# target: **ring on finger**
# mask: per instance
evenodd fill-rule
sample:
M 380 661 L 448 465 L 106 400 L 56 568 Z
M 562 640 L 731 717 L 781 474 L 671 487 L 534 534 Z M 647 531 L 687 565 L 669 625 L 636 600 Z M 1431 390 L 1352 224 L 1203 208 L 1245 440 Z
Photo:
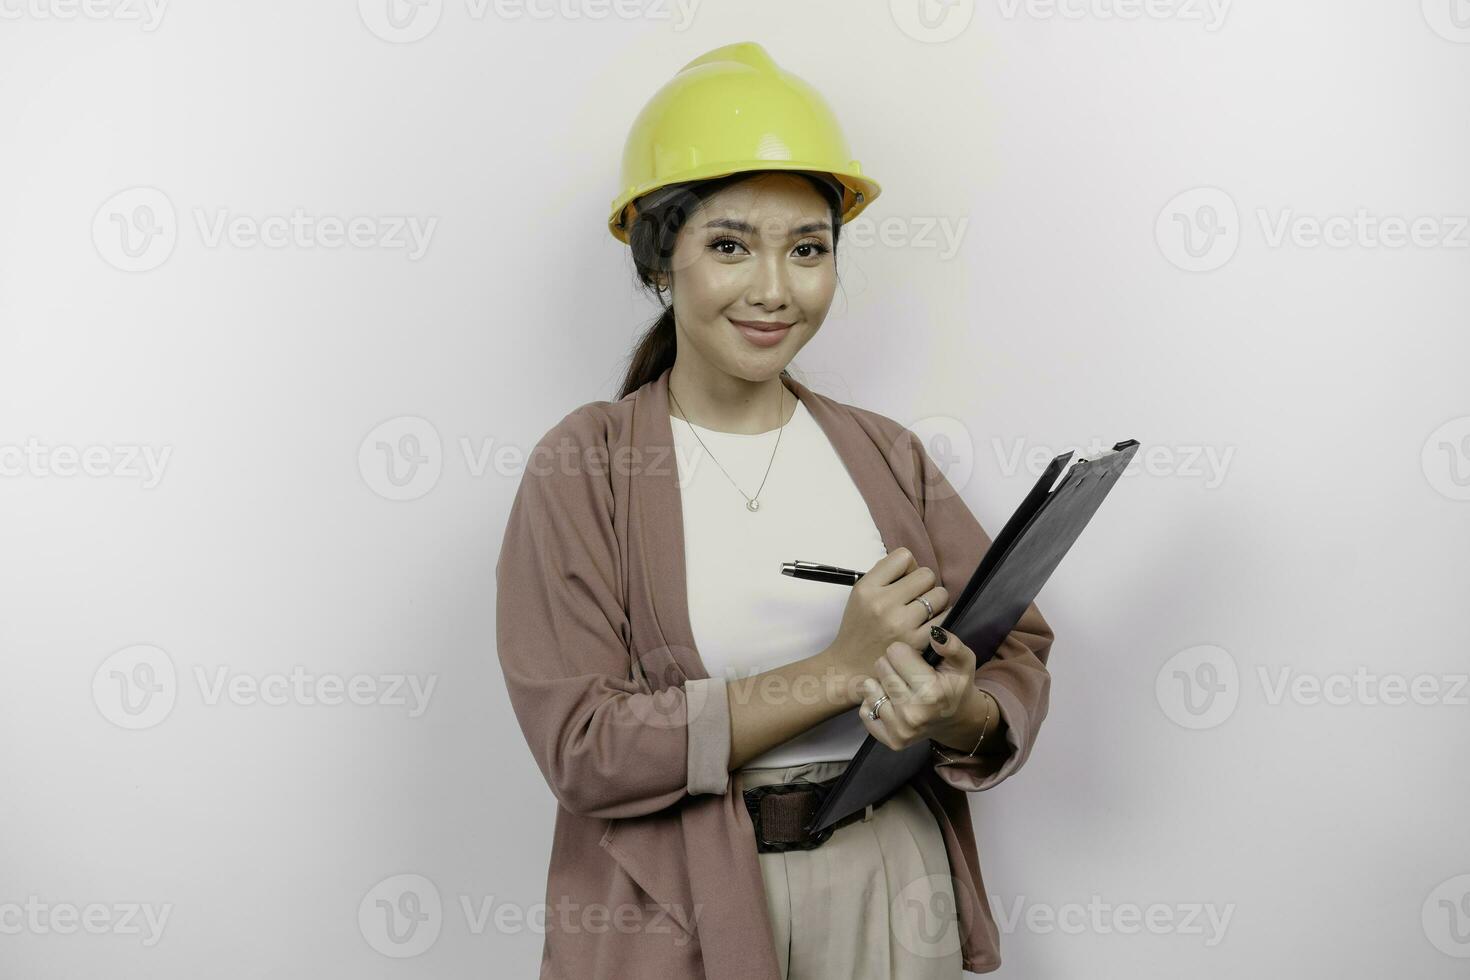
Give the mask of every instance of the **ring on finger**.
M 890 699 L 889 695 L 885 693 L 876 701 L 868 713 L 868 717 L 872 720 L 878 720 L 878 713 L 882 704 Z
M 872 680 L 885 697 L 891 696 L 895 705 L 915 700 L 915 691 L 901 674 L 885 659 L 880 658 L 875 665 L 876 672 Z

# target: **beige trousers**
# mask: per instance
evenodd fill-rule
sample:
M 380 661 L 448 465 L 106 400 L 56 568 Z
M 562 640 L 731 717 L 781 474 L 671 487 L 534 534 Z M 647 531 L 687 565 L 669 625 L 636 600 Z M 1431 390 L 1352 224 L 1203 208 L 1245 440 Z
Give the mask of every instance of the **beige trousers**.
M 816 849 L 758 853 L 783 980 L 962 980 L 962 970 L 956 903 L 943 838 L 934 817 L 912 787 L 905 785 L 880 807 L 840 829 Z M 845 771 L 849 761 L 833 761 L 772 768 L 746 768 L 733 773 L 738 791 L 768 783 L 820 782 Z

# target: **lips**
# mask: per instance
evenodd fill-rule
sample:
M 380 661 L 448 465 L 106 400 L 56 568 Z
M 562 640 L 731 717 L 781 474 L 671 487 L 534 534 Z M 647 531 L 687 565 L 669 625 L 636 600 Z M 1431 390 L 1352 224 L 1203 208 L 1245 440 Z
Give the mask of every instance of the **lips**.
M 782 324 L 778 321 L 767 322 L 735 320 L 728 321 L 754 346 L 768 348 L 778 344 L 788 335 L 792 324 Z

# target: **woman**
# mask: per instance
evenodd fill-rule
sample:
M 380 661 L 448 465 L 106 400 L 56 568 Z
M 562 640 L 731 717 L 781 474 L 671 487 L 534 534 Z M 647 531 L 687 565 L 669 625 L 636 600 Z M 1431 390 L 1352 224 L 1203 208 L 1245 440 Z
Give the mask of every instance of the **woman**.
M 497 569 L 497 646 L 514 712 L 559 805 L 549 875 L 542 978 L 706 977 L 710 980 L 952 980 L 999 966 L 998 934 L 984 896 L 966 794 L 995 786 L 1024 763 L 1048 707 L 1050 628 L 1033 605 L 987 664 L 937 625 L 991 541 L 913 434 L 890 418 L 813 393 L 785 369 L 823 323 L 836 288 L 835 255 L 841 227 L 876 197 L 821 96 L 750 43 L 722 47 L 690 63 L 648 103 L 630 133 L 609 229 L 630 248 L 641 281 L 669 302 L 635 352 L 618 401 L 592 401 L 568 415 L 538 442 L 512 507 Z M 869 734 L 894 749 L 930 740 L 933 765 L 877 805 L 852 815 L 826 836 L 804 834 L 805 819 Z M 780 576 L 778 562 L 798 558 L 865 569 L 852 589 Z M 930 644 L 944 659 L 931 668 L 920 654 Z

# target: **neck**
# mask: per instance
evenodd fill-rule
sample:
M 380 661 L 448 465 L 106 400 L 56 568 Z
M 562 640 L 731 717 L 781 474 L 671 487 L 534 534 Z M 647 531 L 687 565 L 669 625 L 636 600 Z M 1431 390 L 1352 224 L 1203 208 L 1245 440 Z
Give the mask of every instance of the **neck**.
M 800 400 L 787 389 L 779 375 L 764 380 L 752 381 L 720 371 L 692 369 L 683 359 L 677 359 L 668 378 L 671 413 L 701 427 L 734 434 L 758 434 L 778 428 L 789 421 Z

